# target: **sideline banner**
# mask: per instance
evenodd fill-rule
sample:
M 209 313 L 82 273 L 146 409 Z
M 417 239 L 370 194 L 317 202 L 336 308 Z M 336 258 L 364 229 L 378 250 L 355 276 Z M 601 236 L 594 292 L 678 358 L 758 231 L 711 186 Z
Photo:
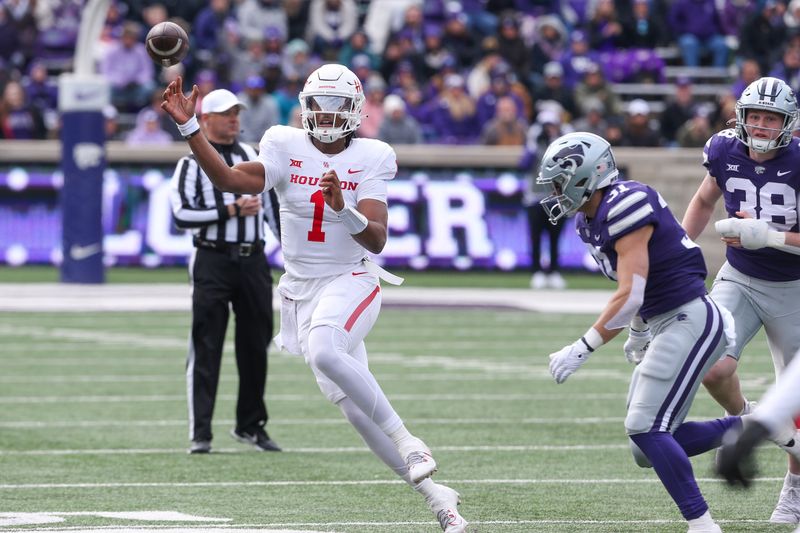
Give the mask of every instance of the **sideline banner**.
M 391 267 L 418 269 L 490 269 L 513 270 L 530 268 L 530 259 L 527 213 L 521 202 L 525 185 L 523 173 L 484 170 L 451 172 L 440 170 L 401 170 L 396 178 L 388 183 L 390 237 L 384 251 L 375 261 Z M 101 202 L 102 255 L 104 265 L 155 266 L 185 264 L 192 250 L 191 235 L 174 229 L 169 200 L 170 180 L 174 167 L 122 166 L 103 170 Z M 61 260 L 61 208 L 57 200 L 63 180 L 57 168 L 50 166 L 0 167 L 0 262 L 7 264 L 58 264 Z M 569 269 L 595 269 L 593 261 L 576 235 L 571 220 L 561 233 L 561 267 Z M 267 231 L 266 251 L 273 265 L 282 266 L 278 241 Z M 542 247 L 544 263 L 549 261 L 546 240 Z M 87 240 L 78 246 L 92 244 Z
M 109 102 L 109 90 L 107 81 L 96 76 L 79 76 L 66 74 L 61 77 L 59 83 L 59 105 L 62 123 L 61 131 L 63 184 L 60 209 L 62 214 L 61 241 L 61 281 L 77 283 L 103 283 L 105 279 L 103 261 L 103 233 L 101 225 L 101 204 L 104 170 L 106 165 L 104 120 L 101 109 Z

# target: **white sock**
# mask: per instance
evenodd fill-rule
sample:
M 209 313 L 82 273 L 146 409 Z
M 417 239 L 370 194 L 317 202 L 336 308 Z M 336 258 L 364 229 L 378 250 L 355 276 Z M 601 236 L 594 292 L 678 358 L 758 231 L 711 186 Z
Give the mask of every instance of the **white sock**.
M 794 474 L 788 471 L 784 481 L 784 488 L 793 487 L 795 488 L 800 487 L 800 474 Z
M 410 433 L 402 423 L 399 428 L 391 432 L 387 433 L 395 444 L 401 456 L 405 459 L 409 453 L 422 449 L 426 449 L 426 447 L 422 441 L 410 434 Z
M 360 410 L 350 398 L 345 398 L 337 404 L 340 409 L 350 423 L 357 431 L 374 454 L 399 476 L 410 484 L 410 480 L 405 462 L 398 452 L 396 446 L 382 430 L 367 416 Z
M 711 528 L 715 523 L 712 518 L 708 509 L 704 514 L 699 517 L 695 519 L 688 520 L 689 526 L 698 526 L 702 528 Z
M 426 478 L 421 481 L 412 487 L 414 490 L 422 495 L 427 500 L 435 495 L 438 485 L 430 478 Z
M 744 398 L 744 406 L 742 410 L 739 415 L 752 414 L 754 411 L 756 406 L 756 402 L 752 402 Z
M 747 398 L 743 397 L 743 406 L 741 410 L 737 413 L 730 413 L 726 410 L 725 412 L 726 416 L 741 416 L 750 414 L 753 412 L 754 404 L 747 400 Z

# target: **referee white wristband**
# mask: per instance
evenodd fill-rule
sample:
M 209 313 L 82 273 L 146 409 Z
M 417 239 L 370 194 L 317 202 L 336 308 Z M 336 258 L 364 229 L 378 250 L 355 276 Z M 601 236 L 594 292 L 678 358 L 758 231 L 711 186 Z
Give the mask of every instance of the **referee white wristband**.
M 184 138 L 189 138 L 199 131 L 200 127 L 196 115 L 193 115 L 186 123 L 182 124 L 176 124 L 181 134 Z
M 365 230 L 368 224 L 367 218 L 352 206 L 346 206 L 341 210 L 336 213 L 350 234 L 355 235 L 360 233 Z

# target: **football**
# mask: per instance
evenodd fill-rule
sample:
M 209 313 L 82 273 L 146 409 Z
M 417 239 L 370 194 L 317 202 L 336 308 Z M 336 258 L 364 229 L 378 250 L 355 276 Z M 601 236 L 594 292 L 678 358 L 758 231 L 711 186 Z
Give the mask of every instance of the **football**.
M 158 24 L 152 27 L 146 36 L 145 45 L 148 53 L 155 63 L 161 66 L 166 67 L 172 66 L 180 62 L 187 54 L 189 47 L 189 43 L 188 36 L 182 27 L 175 23 L 167 21 Z

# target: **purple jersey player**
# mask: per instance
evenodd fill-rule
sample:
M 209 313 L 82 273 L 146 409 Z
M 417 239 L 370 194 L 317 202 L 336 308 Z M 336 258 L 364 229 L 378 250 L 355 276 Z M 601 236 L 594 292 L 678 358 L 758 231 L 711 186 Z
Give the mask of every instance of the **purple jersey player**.
M 708 223 L 718 200 L 722 197 L 728 218 L 717 222 L 716 228 L 727 245 L 726 262 L 717 275 L 711 293 L 712 299 L 735 315 L 737 345 L 709 371 L 703 382 L 711 394 L 730 414 L 748 414 L 754 407 L 742 394 L 736 370 L 744 345 L 764 326 L 777 376 L 800 349 L 800 235 L 798 231 L 798 195 L 800 191 L 800 141 L 792 135 L 798 115 L 797 99 L 790 87 L 778 78 L 766 77 L 749 84 L 736 103 L 736 127 L 722 131 L 711 137 L 704 147 L 704 164 L 707 174 L 688 207 L 683 223 L 689 237 L 694 238 L 701 233 Z M 779 500 L 769 521 L 780 523 L 800 523 L 800 462 L 790 455 L 789 468 Z
M 707 296 L 704 282 L 707 272 L 700 248 L 690 240 L 657 191 L 636 181 L 617 181 L 618 171 L 608 142 L 592 133 L 578 132 L 562 136 L 547 147 L 537 182 L 550 186 L 552 194 L 541 202 L 552 222 L 577 213 L 576 229 L 607 276 L 619 286 L 596 321 L 580 339 L 550 355 L 550 373 L 561 384 L 601 346 L 630 324 L 630 337 L 624 348 L 629 359 L 637 362 L 629 388 L 625 426 L 637 465 L 652 467 L 688 522 L 689 532 L 720 533 L 695 480 L 689 457 L 717 447 L 725 430 L 742 426 L 742 417 L 735 416 L 701 422 L 684 422 L 702 377 L 725 352 L 726 346 L 732 339 L 733 319 Z M 782 432 L 781 442 L 788 442 L 795 434 L 793 424 Z
M 633 181 L 617 182 L 610 186 L 592 219 L 582 212 L 576 215 L 576 229 L 607 277 L 616 281 L 618 255 L 615 249 L 616 242 L 625 235 L 645 226 L 653 226 L 649 254 L 649 268 L 643 300 L 639 313 L 644 320 L 668 311 L 706 294 L 704 279 L 707 273 L 701 250 L 687 236 L 661 196 L 653 189 L 644 184 Z M 676 285 L 683 288 L 679 291 L 675 290 Z

